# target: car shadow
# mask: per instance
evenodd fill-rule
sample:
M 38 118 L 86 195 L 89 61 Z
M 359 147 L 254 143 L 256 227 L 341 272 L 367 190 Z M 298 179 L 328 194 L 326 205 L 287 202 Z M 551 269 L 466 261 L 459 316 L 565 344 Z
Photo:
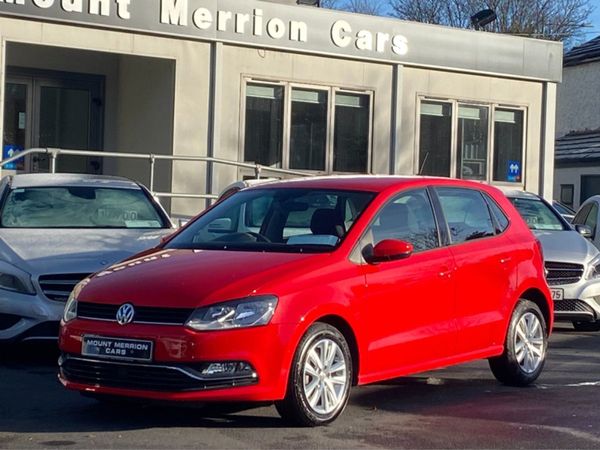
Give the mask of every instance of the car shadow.
M 55 343 L 11 346 L 0 348 L 0 378 L 3 382 L 0 397 L 0 432 L 18 433 L 22 432 L 55 433 L 141 430 L 155 428 L 242 428 L 281 429 L 290 426 L 280 419 L 273 407 L 267 408 L 244 404 L 212 405 L 177 405 L 160 403 L 136 402 L 102 403 L 67 390 L 58 382 L 56 361 L 59 353 Z M 560 339 L 558 346 L 551 338 L 549 358 L 544 372 L 536 384 L 526 388 L 507 387 L 497 382 L 489 371 L 487 361 L 480 361 L 437 371 L 355 388 L 350 399 L 351 408 L 423 416 L 449 416 L 476 420 L 483 419 L 535 424 L 549 410 L 561 411 L 565 408 L 563 395 L 553 395 L 557 390 L 568 389 L 575 383 L 590 381 L 589 366 L 600 367 L 600 355 L 597 350 L 600 339 L 600 333 L 578 333 L 566 328 L 555 333 Z M 335 423 L 342 425 L 349 419 L 344 415 Z M 587 362 L 582 366 L 579 362 L 583 359 Z
M 57 380 L 57 362 L 59 351 L 55 342 L 34 343 L 27 343 L 0 347 L 0 376 L 3 392 L 0 396 L 0 432 L 18 433 L 23 432 L 83 432 L 136 430 L 159 427 L 280 428 L 288 426 L 277 414 L 274 408 L 263 408 L 259 405 L 243 403 L 175 405 L 168 403 L 129 400 L 114 402 L 102 402 L 82 396 L 76 392 L 66 390 Z

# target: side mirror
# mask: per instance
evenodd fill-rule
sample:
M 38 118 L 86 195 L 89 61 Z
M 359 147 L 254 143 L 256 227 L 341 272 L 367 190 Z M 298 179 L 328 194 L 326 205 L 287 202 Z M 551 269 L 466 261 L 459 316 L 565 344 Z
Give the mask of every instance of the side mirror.
M 414 250 L 414 248 L 412 244 L 405 241 L 392 239 L 387 239 L 381 241 L 374 247 L 368 246 L 369 251 L 363 253 L 365 260 L 370 264 L 375 264 L 405 259 L 411 256 Z
M 584 237 L 589 239 L 593 237 L 593 233 L 592 230 L 589 226 L 583 225 L 575 225 L 575 229 L 578 233 Z

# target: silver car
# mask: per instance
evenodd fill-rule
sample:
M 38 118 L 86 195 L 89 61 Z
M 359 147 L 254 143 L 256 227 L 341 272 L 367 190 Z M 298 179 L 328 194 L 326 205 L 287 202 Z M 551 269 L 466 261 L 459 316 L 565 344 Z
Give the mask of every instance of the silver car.
M 587 199 L 580 207 L 572 221 L 573 225 L 584 225 L 590 228 L 591 234 L 590 239 L 595 246 L 600 249 L 600 230 L 597 225 L 600 218 L 600 195 L 596 195 Z
M 600 252 L 587 238 L 590 234 L 590 228 L 579 225 L 572 226 L 548 203 L 537 195 L 520 191 L 513 191 L 505 193 L 523 217 L 542 245 L 548 282 L 553 296 L 556 321 L 571 321 L 576 330 L 585 331 L 600 331 Z
M 159 243 L 161 238 L 174 230 L 168 215 L 144 187 L 128 179 L 104 176 L 57 174 L 28 174 L 4 177 L 0 183 L 0 342 L 46 339 L 57 339 L 58 326 L 65 302 L 74 286 L 87 276 Z

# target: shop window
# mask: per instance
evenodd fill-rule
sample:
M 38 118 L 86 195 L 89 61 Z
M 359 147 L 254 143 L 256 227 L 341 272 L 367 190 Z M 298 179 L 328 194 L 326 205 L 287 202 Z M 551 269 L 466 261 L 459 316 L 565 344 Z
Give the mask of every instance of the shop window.
M 447 103 L 422 101 L 421 103 L 420 118 L 420 135 L 419 170 L 418 174 L 422 175 L 439 176 L 450 176 L 451 164 L 452 109 L 452 104 Z
M 419 132 L 418 165 L 415 169 L 416 173 L 422 175 L 452 177 L 491 182 L 523 183 L 525 110 L 514 107 L 496 107 L 489 105 L 466 104 L 457 99 L 440 101 L 423 99 L 420 103 L 419 118 Z
M 246 114 L 244 159 L 264 165 L 281 167 L 282 163 L 283 123 L 283 96 L 284 90 L 283 86 L 248 84 L 246 90 Z
M 292 89 L 292 100 L 290 146 L 290 168 L 304 170 L 324 171 L 326 167 L 327 123 L 328 98 L 326 91 L 299 89 Z
M 572 208 L 574 201 L 574 184 L 560 184 L 560 202 Z
M 458 109 L 458 165 L 457 176 L 464 179 L 481 180 L 487 180 L 488 148 L 488 107 L 460 105 Z
M 334 172 L 369 173 L 371 143 L 372 116 L 371 107 L 372 95 L 368 93 L 351 92 L 333 87 L 309 87 L 286 83 L 274 84 L 247 82 L 246 89 L 244 152 L 244 161 L 288 169 L 329 173 Z
M 333 162 L 333 170 L 339 172 L 353 172 L 364 173 L 368 171 L 368 160 L 370 117 L 370 99 L 368 95 L 341 93 L 337 93 L 335 103 L 335 124 Z
M 512 182 L 522 182 L 522 176 L 523 146 L 524 115 L 522 110 L 518 110 L 496 109 L 494 115 L 494 163 L 493 168 L 494 174 L 493 181 Z

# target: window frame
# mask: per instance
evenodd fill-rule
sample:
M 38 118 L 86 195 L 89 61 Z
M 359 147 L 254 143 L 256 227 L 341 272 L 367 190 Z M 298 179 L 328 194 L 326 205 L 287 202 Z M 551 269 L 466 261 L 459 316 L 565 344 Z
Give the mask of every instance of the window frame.
M 495 185 L 513 187 L 524 187 L 526 178 L 526 165 L 528 149 L 527 143 L 528 111 L 527 105 L 507 104 L 496 102 L 486 102 L 461 98 L 439 97 L 422 94 L 417 94 L 415 130 L 415 140 L 413 172 L 421 176 L 421 170 L 419 166 L 420 156 L 421 108 L 422 102 L 432 102 L 443 103 L 451 105 L 451 139 L 450 172 L 449 177 L 459 179 L 458 168 L 459 151 L 458 144 L 458 129 L 459 119 L 458 114 L 460 106 L 484 107 L 488 109 L 486 179 L 482 181 Z M 521 165 L 521 182 L 495 181 L 493 175 L 495 152 L 495 129 L 496 113 L 498 109 L 504 110 L 519 111 L 523 112 L 523 127 Z
M 243 76 L 241 85 L 240 108 L 239 144 L 238 155 L 239 160 L 245 162 L 245 142 L 246 113 L 247 101 L 247 84 L 271 86 L 279 86 L 284 88 L 283 110 L 282 155 L 280 168 L 287 170 L 295 170 L 313 174 L 350 174 L 371 173 L 373 160 L 374 108 L 374 91 L 362 88 L 344 87 L 338 85 L 307 83 L 277 79 L 278 80 L 261 77 Z M 292 105 L 292 89 L 312 90 L 326 92 L 327 96 L 326 142 L 325 157 L 325 170 L 295 169 L 290 168 Z M 369 118 L 367 157 L 367 166 L 365 172 L 349 172 L 333 171 L 336 109 L 336 97 L 338 93 L 343 94 L 368 96 Z M 239 169 L 244 173 L 245 169 Z

